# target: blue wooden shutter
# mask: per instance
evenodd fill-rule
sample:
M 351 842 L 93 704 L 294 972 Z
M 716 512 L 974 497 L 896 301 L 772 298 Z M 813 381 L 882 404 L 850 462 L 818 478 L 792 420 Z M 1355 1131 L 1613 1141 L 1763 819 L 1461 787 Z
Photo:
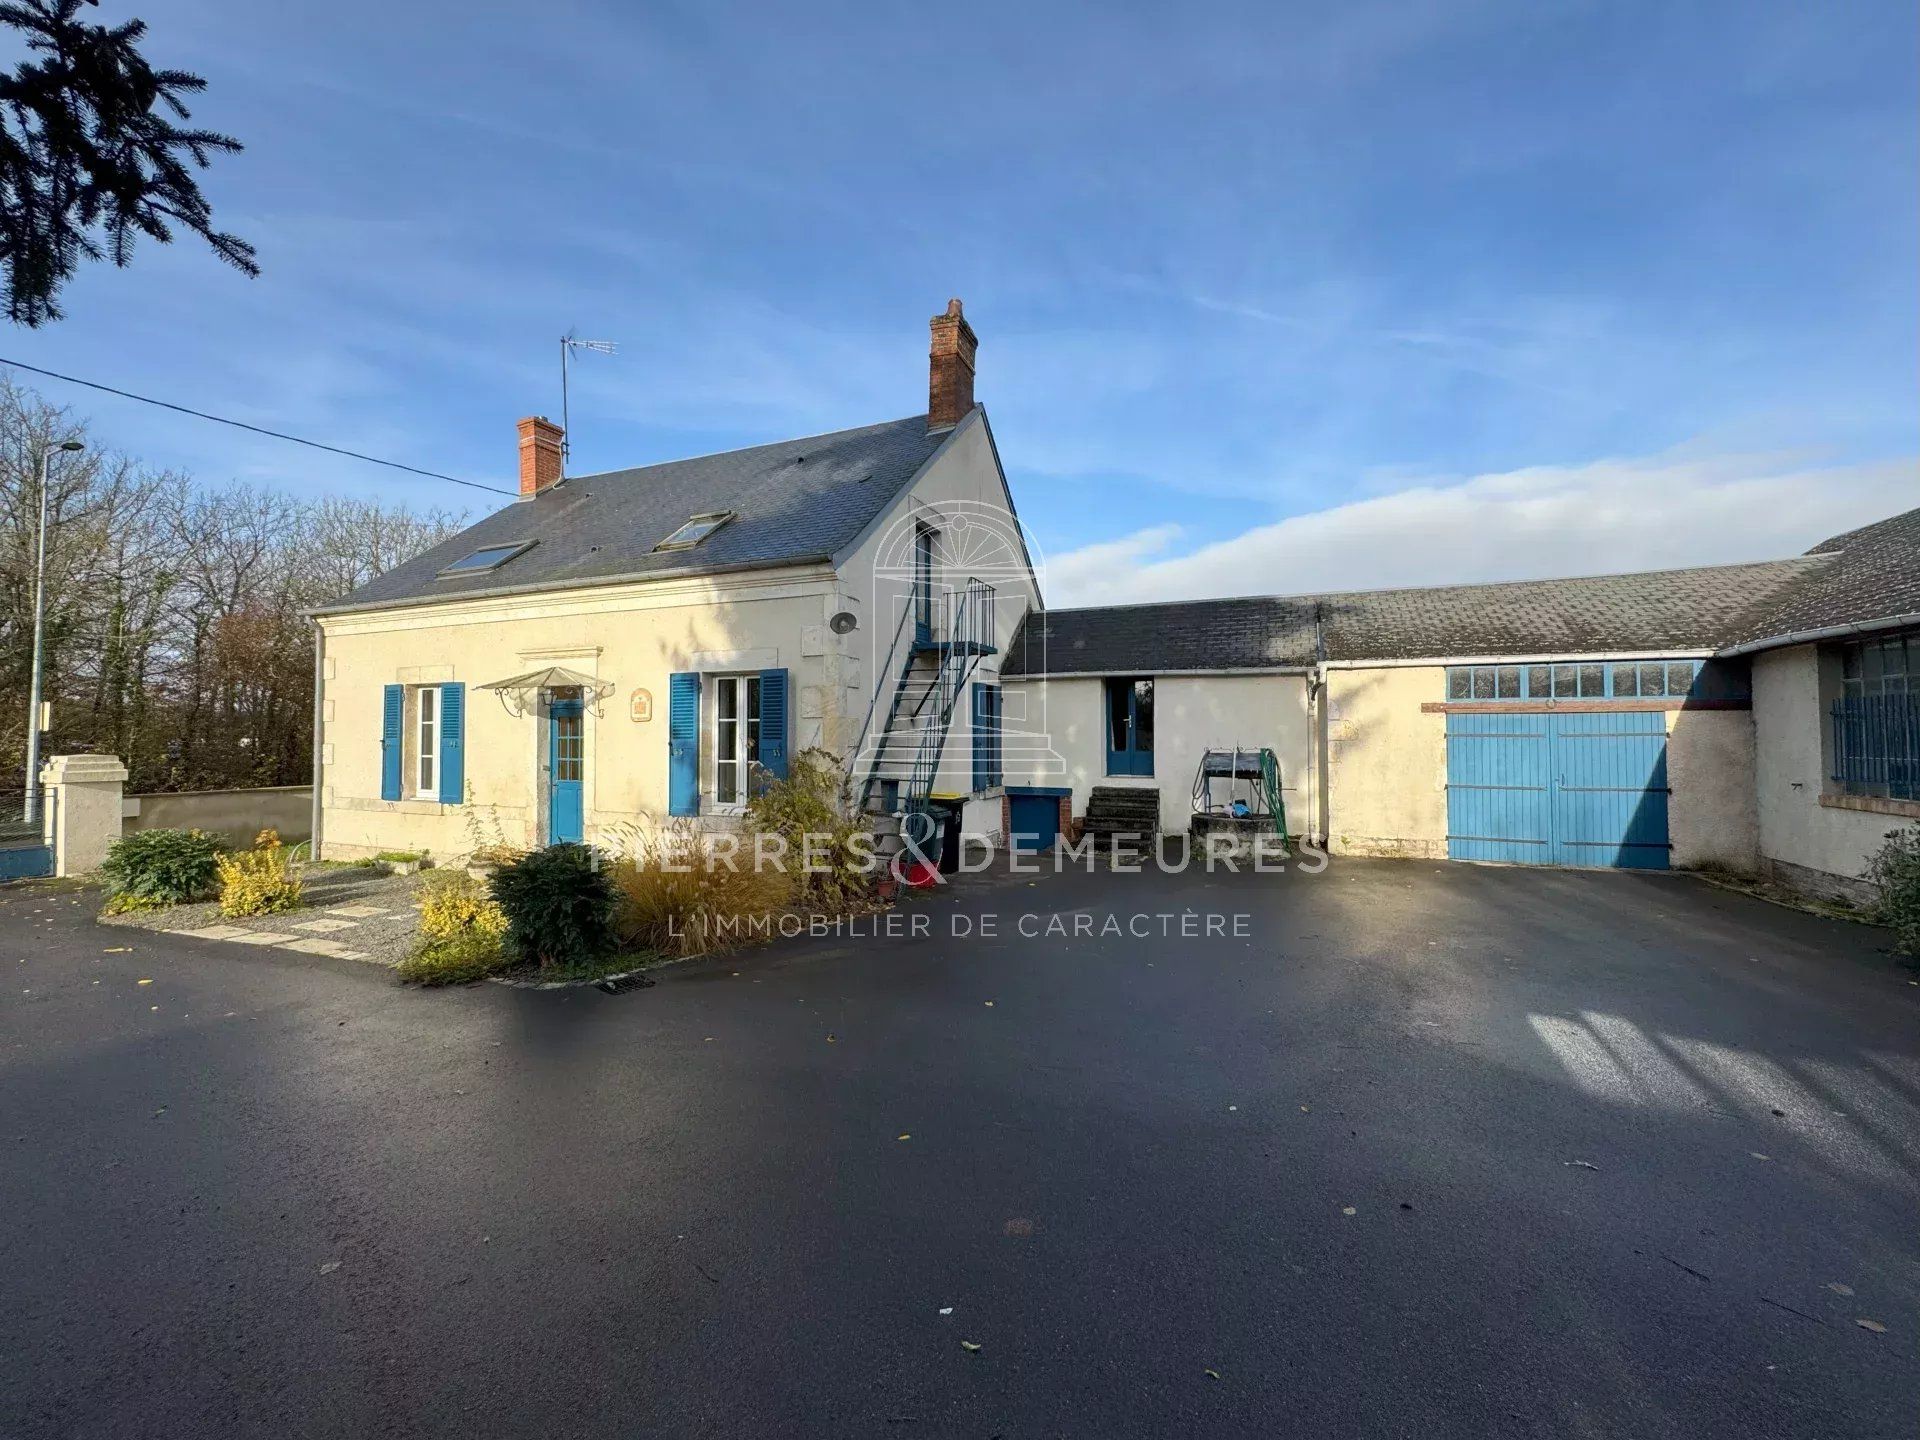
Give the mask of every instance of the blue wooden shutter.
M 786 780 L 789 773 L 789 692 L 788 671 L 783 668 L 760 671 L 760 760 L 765 769 L 777 779 Z
M 381 749 L 381 799 L 391 801 L 401 799 L 402 769 L 402 733 L 404 710 L 404 687 L 396 684 L 384 686 Z
M 458 805 L 464 800 L 464 684 L 450 683 L 440 687 L 440 722 L 439 799 L 442 804 Z
M 972 788 L 976 792 L 984 791 L 991 786 L 990 771 L 989 686 L 976 681 L 972 686 L 970 714 L 971 718 L 973 782 Z
M 997 685 L 988 686 L 990 725 L 990 785 L 997 786 L 1004 784 L 1003 737 L 1003 690 Z
M 698 770 L 698 743 L 701 677 L 698 673 L 682 672 L 670 676 L 668 734 L 669 756 L 669 815 L 692 816 L 700 813 Z

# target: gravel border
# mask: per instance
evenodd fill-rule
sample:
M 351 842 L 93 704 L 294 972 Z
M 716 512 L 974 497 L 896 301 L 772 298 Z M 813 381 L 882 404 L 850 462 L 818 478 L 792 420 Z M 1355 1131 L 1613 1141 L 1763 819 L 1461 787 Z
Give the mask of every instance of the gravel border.
M 216 901 L 197 902 L 167 909 L 98 916 L 100 923 L 128 928 L 170 932 L 194 931 L 216 926 L 249 925 L 261 929 L 282 930 L 297 921 L 317 918 L 330 908 L 345 905 L 374 905 L 391 913 L 356 918 L 353 928 L 330 932 L 324 937 L 365 953 L 366 961 L 391 968 L 408 954 L 417 940 L 419 916 L 412 899 L 419 877 L 354 866 L 302 865 L 303 903 L 297 911 L 239 922 L 221 915 Z

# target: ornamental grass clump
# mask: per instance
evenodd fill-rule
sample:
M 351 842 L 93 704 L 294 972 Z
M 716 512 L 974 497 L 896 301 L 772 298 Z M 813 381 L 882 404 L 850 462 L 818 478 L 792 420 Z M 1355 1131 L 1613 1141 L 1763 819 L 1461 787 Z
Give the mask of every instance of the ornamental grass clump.
M 616 895 L 614 929 L 623 946 L 681 959 L 706 954 L 750 938 L 766 939 L 765 927 L 756 932 L 756 924 L 785 911 L 796 892 L 792 877 L 779 865 L 755 865 L 752 847 L 736 835 L 705 837 L 692 823 L 682 820 L 654 830 L 633 826 L 619 826 L 611 839 L 621 853 L 607 871 Z

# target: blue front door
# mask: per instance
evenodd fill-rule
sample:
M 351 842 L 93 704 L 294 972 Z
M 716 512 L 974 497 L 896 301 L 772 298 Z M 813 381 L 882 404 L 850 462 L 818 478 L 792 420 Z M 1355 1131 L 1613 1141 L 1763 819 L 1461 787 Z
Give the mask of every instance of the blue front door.
M 1456 713 L 1447 716 L 1449 858 L 1574 866 L 1666 869 L 1670 862 L 1665 716 L 1658 712 Z
M 584 835 L 582 780 L 584 745 L 583 701 L 575 700 L 553 702 L 550 712 L 550 796 L 548 834 L 549 843 L 580 842 Z
M 1150 677 L 1110 678 L 1105 682 L 1107 775 L 1152 777 L 1154 738 L 1154 682 Z

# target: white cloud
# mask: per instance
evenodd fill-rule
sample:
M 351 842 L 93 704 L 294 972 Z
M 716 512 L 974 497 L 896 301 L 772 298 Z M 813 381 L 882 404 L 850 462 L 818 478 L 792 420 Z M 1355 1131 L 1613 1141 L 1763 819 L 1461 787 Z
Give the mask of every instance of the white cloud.
M 1794 555 L 1835 533 L 1911 508 L 1920 498 L 1920 458 L 1814 469 L 1794 454 L 1699 456 L 1673 451 L 1664 455 L 1483 475 L 1458 483 L 1425 485 L 1292 517 L 1178 554 L 1179 525 L 1163 524 L 1054 556 L 1047 567 L 1046 596 L 1053 607 L 1584 575 L 1768 559 Z

